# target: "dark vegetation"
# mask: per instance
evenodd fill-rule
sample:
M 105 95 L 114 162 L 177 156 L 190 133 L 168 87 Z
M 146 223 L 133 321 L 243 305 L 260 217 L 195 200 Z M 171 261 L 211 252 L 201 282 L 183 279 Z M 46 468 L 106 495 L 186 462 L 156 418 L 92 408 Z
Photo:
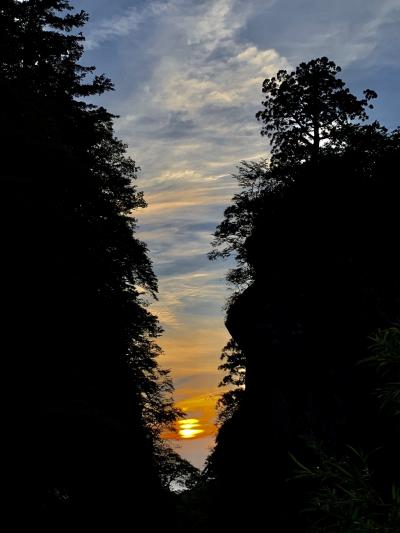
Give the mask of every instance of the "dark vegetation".
M 80 65 L 83 37 L 78 31 L 88 16 L 71 11 L 67 0 L 4 0 L 0 8 L 1 177 L 3 229 L 3 372 L 7 402 L 4 486 L 13 530 L 149 530 L 389 533 L 400 531 L 400 340 L 399 181 L 400 133 L 368 121 L 367 112 L 376 94 L 368 89 L 361 100 L 351 94 L 339 77 L 340 69 L 326 58 L 319 58 L 264 82 L 263 110 L 256 114 L 273 149 L 270 160 L 240 163 L 236 177 L 240 186 L 216 231 L 211 259 L 234 255 L 238 266 L 227 275 L 235 291 L 227 304 L 226 324 L 232 338 L 222 353 L 223 384 L 229 388 L 221 397 L 217 442 L 202 475 L 161 440 L 161 432 L 181 414 L 173 407 L 170 376 L 157 365 L 159 324 L 147 308 L 149 298 L 156 296 L 157 284 L 145 244 L 135 236 L 135 210 L 146 205 L 134 182 L 138 169 L 113 131 L 113 114 L 90 103 L 90 97 L 112 89 L 111 81 Z
M 235 290 L 227 305 L 226 325 L 233 338 L 225 351 L 226 382 L 234 386 L 222 398 L 221 423 L 215 449 L 209 458 L 206 475 L 219 496 L 210 511 L 216 524 L 229 530 L 345 532 L 400 531 L 400 429 L 398 416 L 400 381 L 400 297 L 398 239 L 400 224 L 398 205 L 400 185 L 397 169 L 400 155 L 400 130 L 390 132 L 376 122 L 367 122 L 367 110 L 376 94 L 368 89 L 359 101 L 338 77 L 341 69 L 326 58 L 319 58 L 264 82 L 264 109 L 257 114 L 264 135 L 271 139 L 272 158 L 259 162 L 241 162 L 236 177 L 241 187 L 215 233 L 211 259 L 235 255 L 238 267 L 227 275 Z
M 88 103 L 88 98 L 113 88 L 109 79 L 78 63 L 83 52 L 83 37 L 78 31 L 87 19 L 86 13 L 74 13 L 66 0 L 3 1 L 0 8 L 0 29 L 1 162 L 3 238 L 3 374 L 7 392 L 7 413 L 10 424 L 6 432 L 8 451 L 3 457 L 10 472 L 6 489 L 11 501 L 8 506 L 14 530 L 31 530 L 47 528 L 51 531 L 83 529 L 95 531 L 99 526 L 120 531 L 127 523 L 148 521 L 152 527 L 161 527 L 168 515 L 165 476 L 160 476 L 160 457 L 172 453 L 161 443 L 160 432 L 179 415 L 172 402 L 172 386 L 167 371 L 160 369 L 156 361 L 160 350 L 155 341 L 162 332 L 156 318 L 146 308 L 148 299 L 156 295 L 157 283 L 145 244 L 136 237 L 134 211 L 146 203 L 134 184 L 138 168 L 126 155 L 126 146 L 113 135 L 113 117 L 106 109 Z

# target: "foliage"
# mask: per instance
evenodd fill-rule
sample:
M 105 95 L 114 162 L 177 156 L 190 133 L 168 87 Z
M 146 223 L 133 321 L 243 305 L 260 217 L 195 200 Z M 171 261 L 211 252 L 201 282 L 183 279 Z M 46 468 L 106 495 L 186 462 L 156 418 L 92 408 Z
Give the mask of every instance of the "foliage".
M 399 476 L 398 447 L 398 426 L 381 414 L 372 395 L 378 376 L 360 363 L 368 354 L 367 336 L 377 328 L 398 320 L 399 284 L 399 259 L 395 244 L 398 231 L 397 203 L 399 184 L 393 169 L 397 167 L 400 147 L 398 130 L 391 132 L 377 123 L 365 124 L 369 102 L 377 95 L 367 90 L 361 100 L 353 96 L 338 77 L 339 67 L 322 57 L 265 82 L 265 111 L 258 114 L 272 143 L 272 159 L 259 164 L 242 162 L 237 175 L 245 178 L 215 233 L 210 259 L 234 256 L 238 267 L 227 276 L 237 290 L 227 303 L 226 326 L 238 351 L 226 354 L 226 384 L 235 383 L 243 356 L 247 391 L 239 396 L 234 389 L 225 396 L 216 445 L 208 460 L 207 473 L 219 491 L 219 519 L 228 528 L 285 530 L 302 531 L 298 511 L 309 484 L 315 487 L 311 523 L 325 531 L 350 531 L 395 531 L 397 496 L 396 488 L 391 503 L 387 497 L 388 485 Z M 329 443 L 329 452 L 322 451 L 317 467 L 310 467 L 297 494 L 283 482 L 291 473 L 287 450 L 303 460 L 304 444 L 299 435 L 312 434 L 320 441 Z M 387 407 L 397 401 L 398 385 L 393 361 L 391 357 L 378 372 L 381 399 Z M 362 451 L 358 460 L 341 452 L 348 442 L 358 450 L 383 449 L 367 461 L 372 471 L 365 472 Z M 243 510 L 241 516 L 233 518 L 224 513 L 229 506 Z M 338 478 L 342 468 L 349 474 L 344 481 Z M 378 242 L 383 253 L 377 253 L 373 244 Z M 390 374 L 384 375 L 385 364 L 390 364 Z M 264 438 L 257 430 L 262 422 Z
M 376 474 L 370 467 L 375 454 L 387 454 L 385 447 L 368 454 L 347 445 L 347 453 L 338 456 L 327 453 L 323 445 L 309 439 L 308 444 L 317 460 L 310 466 L 305 466 L 297 458 L 290 454 L 298 469 L 293 479 L 303 480 L 314 487 L 307 499 L 307 507 L 303 512 L 310 517 L 312 525 L 306 531 L 324 533 L 342 531 L 366 533 L 379 532 L 388 533 L 398 531 L 400 524 L 400 488 L 395 480 L 384 492 L 389 496 L 385 501 L 376 488 Z M 373 356 L 360 362 L 362 365 L 367 364 L 375 368 L 383 383 L 376 393 L 381 407 L 388 414 L 399 416 L 399 383 L 392 380 L 399 375 L 400 327 L 396 325 L 385 329 L 380 329 L 371 337 Z M 390 478 L 385 478 L 385 485 L 390 484 Z
M 53 279 L 68 275 L 67 285 L 80 302 L 87 296 L 90 307 L 107 305 L 117 311 L 121 321 L 115 350 L 130 368 L 142 397 L 152 397 L 152 409 L 146 408 L 153 426 L 155 422 L 157 397 L 159 417 L 170 419 L 161 406 L 161 396 L 172 393 L 172 386 L 167 377 L 167 372 L 159 369 L 156 360 L 161 350 L 153 341 L 162 331 L 155 317 L 146 310 L 145 294 L 156 297 L 157 283 L 145 244 L 135 236 L 136 222 L 133 211 L 146 206 L 143 195 L 134 184 L 139 169 L 134 161 L 126 155 L 126 145 L 114 136 L 113 116 L 103 108 L 88 103 L 82 98 L 100 94 L 112 88 L 111 81 L 103 75 L 93 75 L 94 67 L 85 67 L 78 63 L 83 51 L 83 35 L 71 33 L 85 24 L 88 15 L 84 12 L 68 13 L 73 9 L 68 2 L 59 0 L 47 1 L 30 0 L 25 2 L 9 2 L 1 11 L 4 29 L 12 43 L 3 51 L 1 84 L 2 94 L 19 107 L 11 106 L 13 115 L 7 115 L 9 140 L 4 143 L 11 149 L 4 165 L 16 176 L 21 175 L 34 182 L 40 193 L 31 223 L 41 224 L 39 206 L 52 216 L 56 230 L 42 228 L 43 253 L 56 257 Z M 29 154 L 29 165 L 10 159 L 16 148 Z M 69 304 L 69 297 L 60 289 L 60 301 Z M 18 189 L 22 197 L 28 192 Z M 114 324 L 112 320 L 108 329 L 112 331 Z M 56 233 L 57 240 L 51 241 Z
M 371 337 L 373 356 L 363 361 L 363 362 L 373 366 L 376 370 L 382 383 L 376 391 L 381 407 L 385 412 L 393 414 L 396 416 L 400 416 L 400 325 L 395 325 L 384 330 L 380 329 Z
M 271 160 L 263 159 L 258 162 L 242 161 L 233 177 L 238 183 L 240 191 L 233 196 L 231 205 L 225 209 L 223 221 L 217 226 L 212 243 L 212 251 L 208 254 L 211 260 L 234 256 L 237 266 L 228 272 L 227 281 L 239 289 L 244 287 L 254 280 L 254 270 L 247 260 L 245 244 L 254 227 L 255 221 L 262 211 L 266 209 L 265 202 L 267 196 L 271 202 L 274 196 L 281 196 L 285 186 L 293 182 L 297 164 L 311 160 L 317 161 L 322 147 L 326 153 L 337 153 L 345 147 L 351 146 L 356 137 L 360 140 L 364 136 L 370 139 L 374 127 L 377 133 L 377 141 L 383 137 L 386 130 L 375 123 L 371 126 L 363 127 L 353 122 L 357 119 L 364 121 L 368 118 L 365 109 L 373 106 L 368 102 L 377 96 L 375 92 L 368 90 L 364 91 L 365 98 L 360 100 L 350 92 L 343 81 L 336 76 L 342 70 L 324 56 L 306 63 L 301 63 L 294 72 L 279 71 L 275 77 L 265 80 L 263 84 L 263 92 L 267 95 L 263 105 L 265 109 L 257 113 L 258 120 L 264 123 L 261 133 L 271 139 L 272 155 Z
M 318 459 L 314 466 L 305 466 L 292 456 L 297 467 L 294 479 L 305 481 L 310 485 L 314 487 L 309 496 L 307 508 L 303 510 L 307 517 L 310 524 L 306 531 L 318 533 L 335 533 L 341 531 L 351 533 L 389 533 L 398 531 L 400 523 L 400 488 L 393 484 L 391 494 L 391 502 L 385 503 L 373 486 L 373 474 L 369 467 L 369 456 L 362 452 L 348 446 L 348 453 L 339 458 L 328 454 L 321 445 L 311 444 Z
M 264 81 L 262 89 L 266 99 L 262 102 L 264 109 L 257 113 L 257 119 L 263 122 L 262 134 L 271 140 L 273 164 L 291 163 L 311 159 L 317 160 L 322 143 L 331 142 L 339 130 L 356 119 L 363 121 L 367 119 L 366 107 L 373 108 L 369 101 L 377 96 L 372 90 L 364 90 L 364 98 L 360 100 L 350 93 L 344 82 L 336 76 L 342 69 L 324 56 L 299 65 L 295 71 L 289 73 L 285 70 L 280 70 L 276 76 Z
M 230 387 L 228 391 L 224 392 L 217 403 L 218 415 L 218 420 L 221 425 L 231 418 L 240 405 L 240 401 L 244 392 L 245 386 L 246 359 L 236 342 L 231 338 L 224 348 L 220 357 L 221 360 L 225 360 L 225 363 L 221 364 L 217 369 L 225 371 L 225 375 L 219 384 L 220 387 Z
M 232 176 L 238 183 L 240 191 L 233 196 L 231 205 L 225 209 L 223 221 L 217 226 L 212 243 L 212 250 L 209 254 L 209 259 L 227 258 L 233 254 L 238 266 L 230 271 L 227 276 L 227 281 L 237 288 L 249 284 L 253 278 L 254 273 L 246 261 L 245 243 L 253 229 L 255 220 L 261 208 L 264 197 L 266 193 L 271 195 L 278 194 L 282 186 L 282 182 L 277 172 L 271 172 L 269 161 L 261 158 L 260 162 L 244 161 L 237 167 L 238 172 Z
M 194 489 L 200 483 L 201 477 L 201 472 L 188 461 L 182 457 L 165 442 L 160 440 L 155 444 L 155 459 L 157 471 L 159 472 L 162 485 L 165 489 L 180 492 Z
M 4 251 L 11 263 L 4 277 L 7 287 L 3 298 L 7 309 L 6 340 L 13 347 L 8 356 L 13 420 L 19 421 L 17 430 L 9 432 L 15 437 L 14 455 L 20 478 L 18 494 L 15 498 L 18 516 L 31 505 L 36 516 L 43 511 L 47 519 L 62 520 L 63 512 L 49 503 L 49 494 L 68 494 L 68 517 L 102 520 L 102 515 L 123 521 L 135 505 L 144 514 L 159 487 L 152 457 L 152 446 L 163 425 L 171 423 L 177 415 L 172 404 L 172 385 L 167 372 L 158 367 L 157 358 L 160 352 L 155 340 L 162 333 L 157 318 L 148 311 L 148 300 L 156 296 L 157 283 L 146 245 L 137 237 L 135 211 L 146 206 L 142 193 L 134 186 L 139 169 L 126 153 L 126 145 L 115 136 L 113 125 L 114 116 L 105 109 L 89 103 L 88 97 L 100 95 L 114 86 L 105 75 L 95 75 L 95 68 L 80 65 L 84 38 L 80 30 L 88 18 L 85 12 L 75 12 L 67 0 L 8 0 L 0 6 L 0 95 L 3 103 L 0 139 L 3 151 L 1 170 L 2 210 L 8 230 Z M 54 523 L 50 529 L 59 531 L 59 523 Z

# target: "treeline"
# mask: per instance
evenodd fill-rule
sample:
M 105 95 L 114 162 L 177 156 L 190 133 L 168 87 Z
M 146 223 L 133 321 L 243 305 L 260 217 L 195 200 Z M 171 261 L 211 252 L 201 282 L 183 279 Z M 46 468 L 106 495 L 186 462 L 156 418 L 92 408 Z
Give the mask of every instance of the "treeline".
M 236 175 L 240 188 L 215 232 L 211 260 L 234 255 L 237 265 L 227 276 L 234 291 L 227 304 L 226 325 L 232 337 L 222 355 L 225 377 L 222 384 L 231 386 L 220 400 L 220 425 L 215 448 L 208 460 L 205 475 L 213 497 L 206 505 L 215 526 L 225 531 L 318 532 L 400 532 L 400 321 L 399 192 L 400 130 L 389 131 L 377 122 L 369 122 L 367 112 L 377 95 L 368 89 L 361 100 L 352 94 L 339 77 L 340 68 L 324 57 L 300 64 L 293 72 L 281 71 L 263 84 L 263 109 L 256 115 L 271 146 L 271 158 L 258 162 L 241 162 Z
M 90 103 L 90 98 L 112 89 L 111 80 L 80 64 L 84 39 L 80 31 L 87 19 L 87 13 L 73 11 L 67 0 L 4 0 L 0 8 L 1 184 L 1 208 L 3 219 L 2 263 L 4 268 L 2 280 L 3 324 L 2 347 L 3 373 L 7 402 L 6 452 L 3 457 L 10 475 L 4 478 L 12 530 L 96 530 L 101 527 L 111 531 L 129 530 L 146 520 L 150 528 L 162 527 L 171 515 L 168 497 L 171 480 L 186 478 L 195 471 L 161 441 L 160 432 L 180 415 L 172 401 L 172 386 L 168 373 L 157 365 L 160 349 L 155 341 L 162 331 L 156 318 L 147 310 L 147 302 L 157 294 L 157 283 L 145 244 L 136 237 L 135 211 L 147 205 L 134 183 L 139 168 L 126 154 L 126 147 L 113 133 L 113 115 L 103 108 Z

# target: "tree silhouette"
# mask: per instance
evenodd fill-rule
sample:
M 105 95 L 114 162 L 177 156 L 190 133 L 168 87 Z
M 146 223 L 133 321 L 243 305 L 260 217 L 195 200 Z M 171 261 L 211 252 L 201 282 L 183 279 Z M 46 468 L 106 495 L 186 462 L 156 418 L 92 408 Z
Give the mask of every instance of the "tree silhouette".
M 277 173 L 272 171 L 267 160 L 263 159 L 258 162 L 242 161 L 237 168 L 238 172 L 232 176 L 238 183 L 240 190 L 232 199 L 232 204 L 225 209 L 223 221 L 217 226 L 212 243 L 212 250 L 209 254 L 209 260 L 224 259 L 234 254 L 237 265 L 234 269 L 230 270 L 226 280 L 233 285 L 239 287 L 244 286 L 252 280 L 255 275 L 246 259 L 246 251 L 245 246 L 246 240 L 250 235 L 254 226 L 255 219 L 262 208 L 265 195 L 267 189 L 271 194 L 278 193 L 281 181 Z
M 264 123 L 261 133 L 271 140 L 273 158 L 271 162 L 298 161 L 318 158 L 321 145 L 327 142 L 334 143 L 335 137 L 343 126 L 356 119 L 363 121 L 368 118 L 365 107 L 373 108 L 369 101 L 377 96 L 374 91 L 365 90 L 363 99 L 359 99 L 350 93 L 344 82 L 336 76 L 342 69 L 324 56 L 299 65 L 295 71 L 289 73 L 285 70 L 280 70 L 276 76 L 264 81 L 262 90 L 266 97 L 262 103 L 265 108 L 257 113 L 257 119 Z
M 157 444 L 155 456 L 161 476 L 162 485 L 165 489 L 178 491 L 189 490 L 193 488 L 199 483 L 201 478 L 200 471 L 190 463 L 190 462 L 183 458 L 164 441 L 161 441 Z
M 285 482 L 294 473 L 288 451 L 314 465 L 307 443 L 313 438 L 328 444 L 326 453 L 340 457 L 347 444 L 367 452 L 383 445 L 385 453 L 374 457 L 374 486 L 383 501 L 388 501 L 387 479 L 396 480 L 400 477 L 400 466 L 394 446 L 399 446 L 399 427 L 381 416 L 372 394 L 377 382 L 376 374 L 358 363 L 368 356 L 368 336 L 379 327 L 387 327 L 399 318 L 400 289 L 397 273 L 400 265 L 395 243 L 399 227 L 395 204 L 400 187 L 394 173 L 400 150 L 398 130 L 389 132 L 378 124 L 352 124 L 353 119 L 364 119 L 367 102 L 374 95 L 369 91 L 361 102 L 353 97 L 336 78 L 337 67 L 326 59 L 303 64 L 297 71 L 305 76 L 287 75 L 288 87 L 295 87 L 287 109 L 278 88 L 286 83 L 284 74 L 269 104 L 274 122 L 270 122 L 274 154 L 271 163 L 241 165 L 245 178 L 243 190 L 236 194 L 215 234 L 213 257 L 236 255 L 240 271 L 251 275 L 235 277 L 242 284 L 228 302 L 226 320 L 228 330 L 245 359 L 246 388 L 234 412 L 219 429 L 216 446 L 209 463 L 210 475 L 221 496 L 215 512 L 217 523 L 233 530 L 262 528 L 273 531 L 307 530 L 300 511 L 306 504 L 303 490 L 294 489 Z M 320 114 L 325 117 L 319 133 L 318 156 L 313 142 L 300 142 L 299 136 L 305 134 L 291 119 L 296 102 L 305 106 L 312 87 L 306 75 L 316 70 L 325 82 L 326 106 Z M 240 516 L 230 517 L 225 510 L 230 507 L 243 509 Z M 253 193 L 251 182 L 261 181 Z M 312 127 L 312 114 L 307 123 Z
M 156 319 L 147 309 L 146 298 L 156 295 L 157 283 L 145 244 L 135 236 L 136 222 L 132 212 L 146 205 L 134 182 L 139 168 L 126 154 L 126 147 L 113 133 L 113 114 L 88 102 L 86 98 L 113 89 L 109 79 L 78 63 L 83 52 L 83 35 L 76 32 L 88 20 L 85 12 L 74 13 L 68 1 L 58 0 L 5 1 L 0 8 L 0 95 L 2 99 L 1 168 L 3 226 L 8 228 L 5 244 L 6 267 L 2 282 L 6 316 L 4 346 L 7 356 L 12 444 L 9 453 L 14 489 L 10 491 L 15 517 L 29 521 L 29 527 L 74 528 L 78 523 L 90 527 L 109 525 L 116 528 L 135 513 L 138 519 L 160 503 L 161 487 L 153 461 L 153 443 L 160 425 L 171 422 L 176 415 L 170 397 L 172 387 L 167 374 L 158 368 L 156 359 L 160 351 L 155 341 L 162 331 Z
M 221 425 L 232 417 L 239 407 L 245 389 L 246 373 L 246 360 L 245 356 L 233 339 L 230 339 L 223 349 L 220 359 L 226 361 L 217 368 L 224 371 L 225 375 L 219 384 L 220 387 L 229 387 L 229 389 L 222 394 L 217 403 L 218 413 L 218 420 Z

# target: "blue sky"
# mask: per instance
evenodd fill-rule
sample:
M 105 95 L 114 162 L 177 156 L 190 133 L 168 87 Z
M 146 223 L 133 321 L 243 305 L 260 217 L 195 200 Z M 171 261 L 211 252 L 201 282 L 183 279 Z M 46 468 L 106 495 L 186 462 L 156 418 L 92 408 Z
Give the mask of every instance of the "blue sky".
M 90 20 L 83 32 L 87 38 L 84 64 L 92 64 L 112 78 L 116 90 L 97 101 L 121 117 L 116 122 L 116 132 L 129 146 L 129 152 L 142 169 L 138 182 L 149 204 L 147 209 L 139 213 L 140 237 L 147 242 L 160 284 L 160 298 L 154 309 L 166 331 L 160 345 L 166 350 L 160 362 L 172 370 L 176 386 L 176 398 L 191 416 L 198 416 L 207 428 L 210 424 L 217 393 L 219 354 L 228 337 L 223 325 L 223 304 L 228 294 L 224 282 L 227 263 L 210 263 L 206 257 L 212 233 L 236 189 L 231 174 L 240 160 L 258 158 L 267 155 L 268 147 L 259 134 L 260 127 L 254 117 L 260 108 L 262 81 L 280 69 L 294 67 L 300 62 L 325 55 L 343 67 L 342 77 L 354 93 L 359 94 L 366 88 L 374 89 L 379 97 L 371 116 L 392 129 L 400 124 L 400 0 L 113 0 L 72 0 L 72 5 L 89 12 Z M 206 437 L 182 443 L 181 453 L 198 465 L 202 464 L 213 437 Z

